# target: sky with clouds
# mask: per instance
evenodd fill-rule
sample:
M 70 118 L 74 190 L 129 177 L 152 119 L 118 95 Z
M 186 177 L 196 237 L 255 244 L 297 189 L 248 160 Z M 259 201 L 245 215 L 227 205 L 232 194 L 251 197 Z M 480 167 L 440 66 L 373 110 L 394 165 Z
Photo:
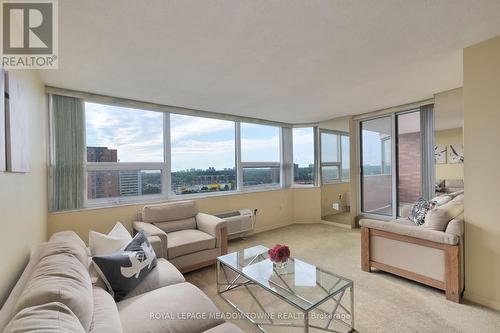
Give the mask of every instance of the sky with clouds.
M 86 134 L 87 146 L 100 146 L 116 149 L 119 161 L 124 162 L 163 162 L 163 116 L 161 112 L 147 111 L 86 102 Z M 194 168 L 203 170 L 213 166 L 217 169 L 234 168 L 235 164 L 235 122 L 222 120 L 171 114 L 171 133 L 172 171 L 184 170 Z M 242 162 L 279 162 L 280 157 L 279 136 L 279 128 L 270 126 L 241 123 Z M 294 162 L 302 166 L 307 166 L 313 162 L 313 135 L 312 128 L 295 128 L 294 133 Z

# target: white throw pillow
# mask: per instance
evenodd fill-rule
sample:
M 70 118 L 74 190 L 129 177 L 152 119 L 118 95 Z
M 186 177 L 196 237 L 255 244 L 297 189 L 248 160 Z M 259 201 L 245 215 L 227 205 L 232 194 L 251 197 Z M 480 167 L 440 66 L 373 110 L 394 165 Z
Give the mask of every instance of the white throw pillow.
M 92 256 L 99 255 L 106 255 L 118 251 L 122 249 L 128 244 L 132 241 L 132 237 L 126 228 L 118 221 L 113 228 L 107 235 L 94 231 L 89 231 L 89 248 Z

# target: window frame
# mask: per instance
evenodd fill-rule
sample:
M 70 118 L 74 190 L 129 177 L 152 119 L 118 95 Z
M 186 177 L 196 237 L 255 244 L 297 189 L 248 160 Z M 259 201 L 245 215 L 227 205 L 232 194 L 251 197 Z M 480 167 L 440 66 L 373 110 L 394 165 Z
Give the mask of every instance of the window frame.
M 109 205 L 115 205 L 148 202 L 152 200 L 159 200 L 171 197 L 170 193 L 171 185 L 170 187 L 171 179 L 170 173 L 171 167 L 170 148 L 170 113 L 163 113 L 163 162 L 87 162 L 87 126 L 83 128 L 86 148 L 84 159 L 84 208 L 94 208 Z M 112 197 L 88 199 L 88 178 L 89 172 L 98 171 L 141 171 L 143 170 L 160 170 L 161 174 L 161 194 L 154 194 L 133 196 L 121 197 Z M 84 113 L 86 118 L 86 113 L 85 104 L 88 102 L 92 103 L 116 106 L 110 103 L 96 102 L 83 99 L 84 107 Z M 135 108 L 133 109 L 142 110 L 148 112 L 158 112 L 153 110 Z M 119 107 L 127 107 L 125 106 L 119 105 Z
M 115 103 L 104 100 L 89 98 L 82 98 L 84 105 L 86 102 L 142 110 L 148 112 L 159 112 L 163 114 L 163 162 L 87 162 L 87 152 L 85 148 L 84 165 L 84 172 L 85 180 L 83 188 L 84 194 L 84 206 L 80 209 L 91 209 L 114 206 L 189 199 L 216 196 L 230 195 L 277 190 L 291 187 L 284 182 L 284 167 L 283 158 L 284 145 L 293 143 L 283 140 L 283 125 L 271 122 L 267 123 L 253 122 L 246 119 L 242 121 L 207 115 L 176 112 L 171 112 L 155 110 L 143 105 L 133 105 L 127 106 L 127 103 Z M 171 114 L 187 115 L 202 118 L 208 118 L 233 121 L 235 125 L 235 155 L 236 189 L 232 191 L 191 193 L 182 195 L 174 192 L 171 187 L 172 182 L 171 143 Z M 134 196 L 88 199 L 88 176 L 91 171 L 118 171 L 122 170 L 131 171 L 152 170 L 159 170 L 161 174 L 161 193 Z M 272 126 L 279 129 L 279 147 L 280 153 L 279 162 L 242 162 L 241 157 L 241 126 L 242 122 L 259 125 Z M 243 186 L 243 172 L 244 168 L 278 168 L 280 172 L 280 182 L 276 184 L 249 186 Z M 87 127 L 83 128 L 86 146 L 87 144 Z
M 235 190 L 226 191 L 203 192 L 184 194 L 177 194 L 172 189 L 172 162 L 171 148 L 172 150 L 171 141 L 171 124 L 170 117 L 172 114 L 202 118 L 208 118 L 210 117 L 205 117 L 198 115 L 185 114 L 172 112 L 165 112 L 165 117 L 169 117 L 164 128 L 164 137 L 168 136 L 168 142 L 164 140 L 164 145 L 169 148 L 165 150 L 165 158 L 168 165 L 168 174 L 166 174 L 165 183 L 169 186 L 165 190 L 168 195 L 163 199 L 172 200 L 178 200 L 203 197 L 208 196 L 215 196 L 225 194 L 229 195 L 239 192 L 238 179 L 239 172 L 238 169 L 238 161 L 236 157 L 238 153 L 238 133 L 237 129 L 239 121 L 223 119 L 221 116 L 220 118 L 212 117 L 209 119 L 215 119 L 219 120 L 230 121 L 234 123 L 235 135 L 235 151 L 234 149 L 235 159 L 236 186 Z
M 350 178 L 344 178 L 343 176 L 342 163 L 343 165 L 342 137 L 349 137 L 349 145 L 350 143 L 350 134 L 347 132 L 325 129 L 319 129 L 319 155 L 320 164 L 319 168 L 321 183 L 323 185 L 346 183 L 350 182 Z M 322 149 L 323 143 L 322 137 L 323 133 L 337 136 L 337 162 L 323 162 Z M 338 177 L 332 181 L 326 181 L 323 175 L 323 167 L 338 167 Z
M 258 190 L 271 190 L 285 188 L 283 177 L 285 173 L 283 170 L 283 153 L 284 149 L 283 130 L 283 126 L 263 125 L 264 126 L 278 127 L 279 131 L 279 162 L 266 162 L 262 161 L 246 162 L 242 161 L 242 156 L 241 123 L 250 123 L 248 122 L 237 122 L 236 127 L 237 127 L 236 132 L 237 156 L 238 154 L 237 161 L 237 178 L 237 191 L 246 192 L 252 192 Z M 243 171 L 246 167 L 247 169 L 272 168 L 280 168 L 280 182 L 276 184 L 245 186 L 243 178 Z M 261 125 L 260 123 L 255 125 Z
M 291 148 L 291 188 L 312 188 L 319 187 L 319 179 L 318 162 L 321 154 L 319 148 L 318 150 L 320 139 L 317 137 L 320 136 L 320 132 L 319 127 L 315 124 L 300 124 L 292 126 L 291 142 L 289 143 Z M 296 128 L 311 128 L 313 133 L 313 180 L 311 184 L 303 184 L 295 183 L 294 166 L 294 160 L 293 129 Z

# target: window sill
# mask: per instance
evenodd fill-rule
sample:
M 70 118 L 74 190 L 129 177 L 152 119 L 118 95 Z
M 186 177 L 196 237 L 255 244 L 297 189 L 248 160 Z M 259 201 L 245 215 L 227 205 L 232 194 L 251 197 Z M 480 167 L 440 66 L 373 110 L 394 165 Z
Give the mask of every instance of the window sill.
M 350 179 L 349 181 L 347 180 L 341 180 L 343 181 L 328 182 L 324 182 L 323 181 L 322 186 L 325 185 L 333 185 L 348 184 L 350 183 Z
M 291 186 L 291 188 L 296 189 L 305 189 L 320 188 L 320 186 L 317 186 L 313 184 L 303 185 L 299 185 L 295 184 Z
M 141 205 L 190 200 L 229 196 L 234 195 L 241 195 L 264 192 L 287 190 L 289 188 L 273 187 L 266 187 L 249 189 L 245 189 L 237 191 L 218 192 L 208 193 L 201 193 L 181 195 L 161 196 L 157 195 L 151 196 L 118 200 L 104 200 L 97 202 L 93 202 L 87 203 L 86 207 L 77 209 L 49 212 L 49 214 L 62 214 L 75 212 L 96 210 L 103 209 L 107 209 L 123 207 Z

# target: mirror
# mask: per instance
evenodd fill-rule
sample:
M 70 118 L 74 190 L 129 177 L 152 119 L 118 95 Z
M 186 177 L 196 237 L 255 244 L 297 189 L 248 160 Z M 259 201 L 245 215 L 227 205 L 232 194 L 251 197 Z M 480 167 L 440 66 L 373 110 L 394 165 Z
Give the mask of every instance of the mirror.
M 342 117 L 320 123 L 320 159 L 321 199 L 321 215 L 323 221 L 344 226 L 351 226 L 351 204 L 352 200 L 350 190 L 350 146 L 349 123 L 350 117 Z
M 464 163 L 463 136 L 463 101 L 462 88 L 458 88 L 452 90 L 440 93 L 435 95 L 435 107 L 434 112 L 435 126 L 435 145 L 434 149 L 435 173 L 435 195 L 440 196 L 450 194 L 454 196 L 464 191 Z

